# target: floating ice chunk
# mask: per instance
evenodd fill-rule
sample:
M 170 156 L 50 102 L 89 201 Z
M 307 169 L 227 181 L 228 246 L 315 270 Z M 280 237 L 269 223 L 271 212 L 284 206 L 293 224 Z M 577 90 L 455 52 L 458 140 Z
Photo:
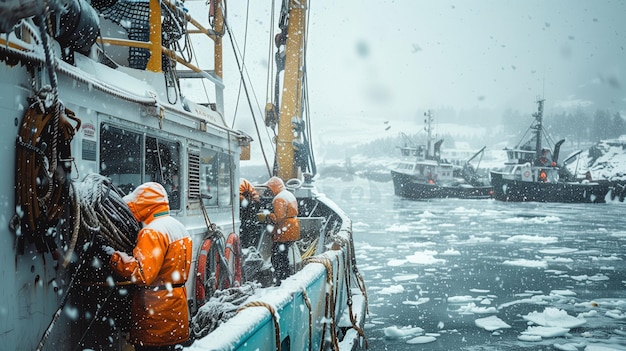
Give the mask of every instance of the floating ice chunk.
M 379 294 L 384 294 L 388 295 L 397 294 L 404 292 L 404 289 L 402 285 L 394 285 L 387 287 L 380 290 Z
M 542 340 L 541 336 L 535 335 L 518 335 L 517 339 L 521 341 L 532 342 L 538 342 Z
M 588 279 L 592 281 L 604 281 L 609 280 L 609 277 L 605 275 L 601 274 L 597 274 L 595 275 L 588 278 Z
M 407 341 L 408 344 L 423 344 L 433 342 L 437 340 L 435 337 L 431 336 L 419 336 L 417 337 L 416 337 Z
M 551 294 L 562 296 L 576 296 L 576 293 L 570 290 L 551 290 Z
M 516 235 L 511 237 L 510 237 L 506 240 L 507 242 L 520 243 L 526 243 L 547 244 L 554 243 L 558 242 L 558 238 L 556 237 L 530 236 L 532 235 Z
M 563 336 L 569 332 L 569 328 L 557 327 L 535 326 L 531 326 L 521 333 L 523 335 L 535 336 L 539 336 L 543 338 L 549 338 Z
M 468 291 L 476 293 L 481 293 L 485 294 L 490 292 L 490 290 L 482 289 L 471 289 Z
M 470 303 L 461 307 L 456 311 L 462 314 L 482 314 L 497 313 L 497 309 L 494 307 L 479 307 L 474 304 L 476 303 Z
M 441 255 L 450 256 L 459 256 L 462 254 L 459 251 L 451 248 L 443 252 Z
M 411 228 L 407 225 L 392 224 L 391 226 L 386 228 L 385 231 L 390 232 L 404 232 L 404 233 L 412 231 L 411 230 Z
M 520 266 L 532 268 L 547 268 L 547 262 L 545 261 L 530 260 L 524 259 L 518 259 L 516 260 L 506 260 L 502 263 L 505 265 Z
M 411 263 L 418 264 L 432 264 L 445 263 L 447 260 L 439 259 L 435 258 L 434 255 L 438 255 L 436 251 L 427 250 L 420 252 L 419 250 L 412 255 L 406 256 L 407 260 Z
M 430 298 L 419 298 L 415 301 L 413 301 L 407 300 L 402 302 L 402 304 L 407 305 L 420 305 L 426 303 L 430 301 Z
M 392 279 L 397 282 L 403 281 L 407 281 L 416 279 L 420 276 L 417 274 L 407 274 L 403 275 L 398 275 L 393 277 Z
M 544 260 L 555 263 L 570 263 L 574 262 L 574 260 L 570 258 L 564 257 L 554 257 L 548 256 L 544 258 L 546 259 Z
M 563 351 L 578 351 L 583 349 L 586 345 L 583 343 L 571 343 L 561 344 L 555 343 L 553 345 L 555 349 Z
M 428 211 L 425 211 L 425 212 L 419 215 L 418 216 L 418 217 L 423 218 L 434 218 L 437 216 L 432 213 Z
M 589 277 L 586 275 L 580 275 L 578 276 L 573 276 L 569 277 L 576 281 L 584 281 L 588 279 Z
M 389 266 L 396 267 L 398 266 L 401 266 L 408 262 L 407 260 L 403 259 L 392 259 L 387 262 L 388 267 Z
M 412 336 L 425 333 L 422 328 L 409 326 L 403 327 L 392 326 L 384 328 L 384 333 L 385 337 L 390 338 L 400 338 Z
M 578 251 L 578 249 L 572 248 L 567 248 L 555 247 L 553 248 L 548 248 L 539 250 L 539 253 L 551 255 L 559 255 L 571 253 Z
M 469 302 L 477 300 L 477 299 L 469 295 L 465 295 L 461 296 L 452 296 L 448 297 L 448 302 L 453 303 L 462 303 Z
M 619 320 L 623 320 L 626 319 L 626 315 L 623 311 L 615 309 L 614 310 L 610 310 L 605 313 L 606 316 L 611 318 Z
M 488 331 L 492 331 L 505 328 L 511 328 L 511 326 L 506 323 L 502 320 L 496 316 L 488 316 L 490 317 L 480 318 L 475 320 L 475 323 L 477 327 L 482 328 Z
M 541 326 L 551 327 L 574 328 L 582 325 L 586 323 L 586 320 L 582 318 L 578 318 L 568 315 L 566 311 L 552 307 L 548 307 L 542 312 L 533 311 L 522 318 Z

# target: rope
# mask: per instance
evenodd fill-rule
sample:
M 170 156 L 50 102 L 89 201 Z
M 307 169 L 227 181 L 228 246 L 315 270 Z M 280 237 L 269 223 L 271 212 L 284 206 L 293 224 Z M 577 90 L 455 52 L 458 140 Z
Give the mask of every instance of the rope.
M 352 309 L 353 304 L 351 290 L 351 283 L 350 279 L 351 275 L 348 269 L 350 254 L 351 250 L 350 249 L 351 245 L 350 245 L 349 241 L 345 240 L 348 254 L 343 256 L 344 260 L 344 273 L 346 289 L 348 310 L 351 324 L 352 324 L 352 328 L 356 330 L 359 335 L 364 339 L 365 343 L 366 350 L 370 349 L 369 348 L 368 341 L 362 328 L 357 325 L 357 322 Z
M 69 182 L 65 175 L 71 173 L 71 151 L 70 144 L 76 129 L 80 127 L 80 122 L 71 110 L 63 108 L 63 112 L 59 117 L 59 132 L 55 134 L 52 130 L 54 122 L 53 112 L 46 109 L 47 102 L 53 93 L 49 86 L 28 100 L 30 104 L 24 115 L 16 141 L 16 177 L 15 192 L 16 214 L 11 222 L 19 238 L 20 248 L 24 237 L 35 243 L 39 252 L 56 252 L 57 245 L 53 236 L 47 234 L 49 228 L 55 228 L 63 214 L 65 207 L 69 200 Z M 59 148 L 56 156 L 51 156 L 52 149 L 49 145 L 55 144 L 54 138 Z M 57 163 L 52 174 L 50 174 L 50 165 L 56 157 Z M 76 128 L 68 122 L 68 118 L 77 122 Z
M 257 134 L 259 137 L 260 150 L 261 150 L 266 167 L 269 175 L 272 175 L 265 151 L 262 141 L 261 134 L 256 118 L 255 117 L 254 110 L 248 89 L 248 87 L 245 83 L 244 74 L 243 74 L 245 67 L 240 61 L 238 55 L 241 55 L 236 48 L 236 41 L 232 34 L 230 29 L 229 22 L 224 18 L 224 27 L 225 27 L 230 39 L 231 45 L 236 61 L 238 67 L 241 80 L 248 103 L 248 106 L 253 117 L 253 120 Z M 255 101 L 257 101 L 257 108 L 260 110 L 258 106 L 258 100 L 252 86 L 252 92 L 255 96 Z M 250 79 L 249 75 L 248 77 L 249 81 Z M 234 126 L 234 120 L 233 123 Z
M 305 260 L 305 265 L 311 263 L 321 263 L 326 269 L 327 283 L 330 287 L 326 293 L 326 298 L 324 318 L 324 327 L 322 333 L 322 340 L 325 340 L 326 328 L 327 322 L 330 318 L 331 337 L 334 350 L 339 350 L 338 339 L 335 328 L 335 299 L 334 295 L 333 272 L 333 266 L 331 260 L 326 257 L 312 257 Z M 321 346 L 324 351 L 324 343 L 322 342 Z
M 140 226 L 123 200 L 121 191 L 115 187 L 109 179 L 96 173 L 93 173 L 86 176 L 79 188 L 79 195 L 81 218 L 81 226 L 88 232 L 96 233 L 112 247 L 117 250 L 127 252 L 132 252 L 136 243 L 136 239 Z
M 310 300 L 308 296 L 305 288 L 303 288 L 302 291 L 303 299 L 308 309 L 309 325 L 309 342 L 308 351 L 312 351 L 312 323 L 313 325 L 312 317 L 313 319 L 312 312 L 312 308 Z
M 240 287 L 217 290 L 209 300 L 203 305 L 199 309 L 191 321 L 190 328 L 194 338 L 198 339 L 203 337 L 214 331 L 218 327 L 227 321 L 238 313 L 239 306 L 245 302 L 248 298 L 254 294 L 255 290 L 258 286 L 256 283 L 248 282 Z
M 70 192 L 72 196 L 73 214 L 75 217 L 73 222 L 73 226 L 72 235 L 69 246 L 62 263 L 63 268 L 66 268 L 70 262 L 72 256 L 76 245 L 79 234 L 81 217 L 80 204 L 79 205 L 78 195 L 73 183 L 70 183 Z
M 276 317 L 276 312 L 274 308 L 269 304 L 265 302 L 257 301 L 252 301 L 239 308 L 237 311 L 238 312 L 250 307 L 265 307 L 270 313 L 272 317 L 275 329 L 275 336 L 276 350 L 279 351 L 281 350 L 280 333 L 280 328 L 278 320 Z

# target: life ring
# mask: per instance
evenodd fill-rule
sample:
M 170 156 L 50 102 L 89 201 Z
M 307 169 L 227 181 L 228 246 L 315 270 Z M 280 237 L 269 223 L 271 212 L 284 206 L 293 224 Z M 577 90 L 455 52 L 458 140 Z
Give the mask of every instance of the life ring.
M 237 287 L 241 285 L 242 278 L 241 247 L 239 237 L 234 233 L 230 233 L 225 243 L 221 234 L 212 235 L 204 239 L 198 253 L 197 259 L 196 272 L 195 291 L 196 303 L 198 308 L 205 304 L 211 297 L 215 291 L 230 288 L 231 284 L 228 272 L 220 272 L 220 252 L 218 252 L 220 245 L 216 245 L 215 239 L 222 241 L 224 249 L 223 255 L 226 262 L 232 275 L 232 286 Z
M 287 188 L 293 189 L 297 189 L 301 187 L 303 183 L 302 180 L 301 180 L 297 178 L 292 178 L 288 180 L 287 181 L 285 184 Z
M 531 173 L 529 170 L 526 170 L 523 175 L 527 178 L 530 177 Z
M 212 294 L 216 287 L 216 282 L 210 286 L 205 285 L 208 280 L 211 279 L 211 267 L 207 270 L 207 260 L 211 266 L 211 260 L 215 265 L 216 259 L 215 255 L 217 254 L 213 249 L 215 245 L 213 245 L 213 239 L 210 237 L 204 240 L 198 252 L 196 269 L 195 292 L 196 303 L 198 308 L 205 304 Z M 208 290 L 214 290 L 212 291 L 206 291 Z
M 242 259 L 240 239 L 238 235 L 232 232 L 228 236 L 226 243 L 224 255 L 230 271 L 233 273 L 232 279 L 232 283 L 233 287 L 240 287 L 242 280 L 242 264 L 241 257 Z M 226 280 L 227 285 L 226 288 L 231 287 L 229 280 Z

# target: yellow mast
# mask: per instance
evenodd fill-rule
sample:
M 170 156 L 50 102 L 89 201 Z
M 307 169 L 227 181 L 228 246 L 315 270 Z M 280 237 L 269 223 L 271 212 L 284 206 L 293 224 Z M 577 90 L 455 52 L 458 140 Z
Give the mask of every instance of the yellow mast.
M 161 43 L 161 9 L 159 0 L 150 0 L 150 16 L 149 20 L 150 28 L 150 42 L 149 47 L 151 54 L 146 69 L 153 72 L 161 72 L 162 68 Z
M 299 178 L 298 168 L 295 164 L 295 154 L 293 144 L 295 138 L 293 128 L 292 119 L 300 120 L 302 115 L 302 82 L 304 58 L 304 43 L 306 24 L 306 0 L 290 0 L 288 31 L 285 53 L 285 66 L 282 96 L 281 100 L 280 116 L 278 124 L 278 133 L 276 142 L 277 176 L 284 180 Z
M 222 37 L 224 29 L 224 20 L 223 15 L 222 0 L 216 0 L 214 4 L 215 8 L 213 9 L 215 18 L 214 19 L 214 29 L 216 33 L 214 40 L 214 72 L 217 77 L 223 78 L 223 72 L 222 49 Z

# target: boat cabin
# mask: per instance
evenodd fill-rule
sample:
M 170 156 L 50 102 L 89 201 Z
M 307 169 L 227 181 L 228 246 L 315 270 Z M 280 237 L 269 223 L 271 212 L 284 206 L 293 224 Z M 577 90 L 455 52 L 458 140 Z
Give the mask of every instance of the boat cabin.
M 401 155 L 404 157 L 415 157 L 418 159 L 425 159 L 426 157 L 425 153 L 426 149 L 425 150 L 424 146 L 421 145 L 417 147 L 409 147 L 407 146 L 399 148 L 401 149 Z
M 507 164 L 517 164 L 532 163 L 535 158 L 536 154 L 534 150 L 512 149 L 505 149 L 507 154 Z
M 528 182 L 535 182 L 556 183 L 559 179 L 558 169 L 551 167 L 531 167 L 531 165 L 529 162 L 522 164 L 507 165 L 503 170 L 502 177 L 506 179 Z
M 402 173 L 414 176 L 421 181 L 430 182 L 448 182 L 453 180 L 454 165 L 447 163 L 439 163 L 433 160 L 424 160 L 419 162 L 406 162 L 408 161 L 399 162 L 396 169 Z

